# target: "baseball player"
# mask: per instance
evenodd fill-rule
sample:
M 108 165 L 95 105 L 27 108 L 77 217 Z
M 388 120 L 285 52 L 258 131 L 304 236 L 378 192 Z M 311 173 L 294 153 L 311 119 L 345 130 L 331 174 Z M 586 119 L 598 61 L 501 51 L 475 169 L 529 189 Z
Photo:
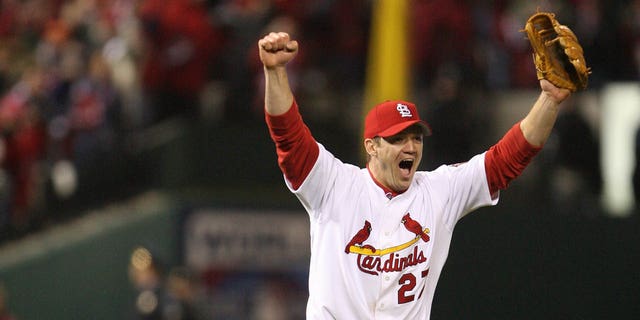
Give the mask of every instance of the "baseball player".
M 486 151 L 461 164 L 441 166 L 431 172 L 417 171 L 422 155 L 424 138 L 432 133 L 429 125 L 420 119 L 415 105 L 407 101 L 384 101 L 374 107 L 365 118 L 364 145 L 367 155 L 366 167 L 362 168 L 342 162 L 315 140 L 302 118 L 288 82 L 286 66 L 298 53 L 298 43 L 285 33 L 270 33 L 258 41 L 260 59 L 263 64 L 266 83 L 265 94 L 265 118 L 278 155 L 278 161 L 288 187 L 298 198 L 310 217 L 311 253 L 307 319 L 429 319 L 432 301 L 438 279 L 447 257 L 454 227 L 461 218 L 477 208 L 497 204 L 499 192 L 521 173 L 547 140 L 556 119 L 560 103 L 570 95 L 571 91 L 557 87 L 546 80 L 540 80 L 541 93 L 524 119 L 514 125 L 499 142 Z

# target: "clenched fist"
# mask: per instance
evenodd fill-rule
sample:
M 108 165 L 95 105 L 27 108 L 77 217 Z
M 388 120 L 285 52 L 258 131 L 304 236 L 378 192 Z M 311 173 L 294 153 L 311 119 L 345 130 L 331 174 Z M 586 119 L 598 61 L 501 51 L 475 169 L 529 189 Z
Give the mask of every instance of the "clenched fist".
M 272 32 L 258 41 L 260 58 L 265 68 L 269 69 L 285 65 L 297 55 L 298 49 L 298 44 L 296 40 L 291 40 L 289 34 L 282 32 L 274 33 L 276 32 Z

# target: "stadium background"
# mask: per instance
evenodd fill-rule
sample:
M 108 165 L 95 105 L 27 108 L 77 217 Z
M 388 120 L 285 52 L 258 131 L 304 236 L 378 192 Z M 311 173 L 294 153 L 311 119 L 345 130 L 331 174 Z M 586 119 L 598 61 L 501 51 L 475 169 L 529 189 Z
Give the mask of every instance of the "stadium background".
M 640 317 L 640 227 L 636 202 L 635 160 L 640 59 L 640 2 L 632 0 L 601 1 L 343 0 L 229 0 L 225 1 L 169 0 L 6 0 L 0 1 L 0 122 L 2 129 L 0 189 L 1 226 L 0 269 L 0 312 L 13 314 L 16 319 L 187 319 L 179 315 L 190 308 L 212 319 L 303 319 L 308 257 L 308 222 L 300 205 L 284 186 L 262 114 L 262 72 L 256 49 L 257 40 L 269 30 L 286 30 L 301 42 L 301 52 L 290 68 L 292 84 L 304 116 L 316 137 L 345 162 L 361 163 L 360 125 L 362 112 L 377 93 L 405 96 L 421 105 L 436 134 L 426 142 L 423 169 L 462 160 L 489 147 L 514 122 L 524 115 L 538 91 L 529 46 L 520 30 L 528 16 L 538 8 L 552 11 L 578 34 L 593 72 L 589 89 L 567 102 L 550 142 L 518 181 L 502 194 L 500 206 L 482 209 L 462 220 L 455 231 L 451 252 L 434 299 L 433 319 L 634 319 Z M 624 145 L 602 143 L 623 126 Z M 613 162 L 602 154 L 613 145 L 623 154 Z M 621 175 L 626 181 L 607 181 Z M 390 67 L 379 61 L 395 61 Z

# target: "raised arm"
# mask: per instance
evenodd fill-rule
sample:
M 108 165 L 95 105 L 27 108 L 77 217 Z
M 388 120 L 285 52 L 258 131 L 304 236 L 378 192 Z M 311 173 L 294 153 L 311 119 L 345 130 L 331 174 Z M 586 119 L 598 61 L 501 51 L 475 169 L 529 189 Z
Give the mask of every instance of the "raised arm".
M 520 175 L 546 142 L 556 121 L 560 105 L 570 94 L 570 90 L 558 88 L 543 78 L 540 82 L 541 91 L 540 95 L 524 119 L 510 129 L 501 140 L 489 149 L 485 157 L 485 167 L 490 193 L 495 197 L 498 191 L 507 188 L 510 182 Z
M 558 88 L 546 80 L 542 79 L 539 84 L 542 90 L 540 95 L 530 111 L 524 119 L 520 123 L 520 127 L 526 140 L 533 146 L 540 147 L 546 142 L 552 130 L 558 115 L 559 105 L 570 95 L 570 91 L 566 89 L 562 89 Z
M 522 32 L 525 32 L 533 50 L 533 59 L 542 92 L 524 119 L 512 127 L 498 143 L 489 149 L 485 156 L 485 166 L 490 193 L 495 196 L 497 191 L 506 188 L 509 182 L 517 177 L 524 169 L 546 142 L 555 124 L 561 103 L 570 96 L 571 91 L 583 90 L 587 87 L 590 68 L 587 67 L 582 48 L 576 36 L 569 27 L 561 24 L 555 17 L 554 13 L 537 11 L 528 19 Z
M 289 84 L 286 66 L 296 55 L 298 51 L 298 43 L 290 38 L 287 33 L 281 32 L 277 33 L 271 33 L 258 41 L 260 59 L 264 65 L 265 82 L 265 118 L 271 137 L 275 144 L 278 157 L 278 164 L 293 189 L 298 189 L 310 172 L 319 155 L 319 147 L 302 119 Z
M 287 112 L 293 103 L 293 95 L 290 87 L 286 68 L 286 64 L 296 56 L 298 51 L 298 45 L 297 41 L 291 39 L 287 33 L 280 32 L 278 33 L 273 32 L 258 41 L 260 59 L 263 64 L 265 79 L 265 109 L 268 114 L 274 116 L 281 115 Z

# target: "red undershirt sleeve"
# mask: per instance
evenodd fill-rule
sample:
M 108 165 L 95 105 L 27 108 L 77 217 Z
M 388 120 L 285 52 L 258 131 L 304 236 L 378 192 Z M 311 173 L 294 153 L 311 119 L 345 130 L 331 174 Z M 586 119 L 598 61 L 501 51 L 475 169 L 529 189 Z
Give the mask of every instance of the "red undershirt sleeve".
M 488 150 L 485 156 L 485 167 L 489 189 L 493 197 L 499 190 L 506 189 L 510 182 L 519 176 L 537 153 L 543 148 L 532 145 L 526 140 L 518 122 L 508 131 L 502 139 Z
M 304 123 L 300 114 L 297 104 L 294 100 L 290 109 L 282 115 L 274 116 L 265 113 L 265 118 L 271 138 L 275 143 L 279 166 L 286 178 L 290 183 L 294 190 L 298 189 L 311 171 L 319 155 L 319 148 L 309 129 Z

